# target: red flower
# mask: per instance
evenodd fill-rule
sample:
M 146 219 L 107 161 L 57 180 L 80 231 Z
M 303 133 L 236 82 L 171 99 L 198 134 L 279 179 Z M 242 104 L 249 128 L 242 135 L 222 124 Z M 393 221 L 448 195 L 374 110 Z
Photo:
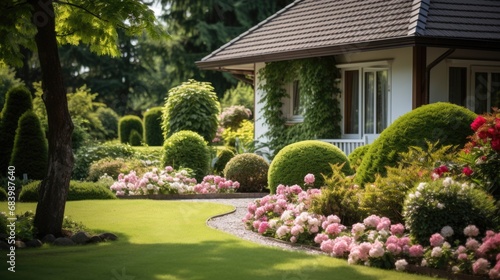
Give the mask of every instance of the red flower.
M 470 176 L 472 175 L 474 171 L 470 168 L 466 166 L 467 167 L 464 167 L 462 171 L 464 175 L 465 174 L 466 176 Z
M 496 138 L 491 141 L 491 145 L 492 149 L 498 152 L 500 152 L 500 138 Z
M 486 124 L 486 119 L 482 116 L 480 115 L 472 122 L 471 127 L 474 131 L 477 131 L 485 122 Z

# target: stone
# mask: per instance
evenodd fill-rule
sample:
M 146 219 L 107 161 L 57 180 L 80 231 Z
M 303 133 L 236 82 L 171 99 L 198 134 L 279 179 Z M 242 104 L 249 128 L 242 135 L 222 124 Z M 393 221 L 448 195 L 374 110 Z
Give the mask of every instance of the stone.
M 118 239 L 118 238 L 115 234 L 111 233 L 103 233 L 98 236 L 104 241 L 111 240 L 109 241 L 114 241 Z
M 55 240 L 56 239 L 54 235 L 52 234 L 48 234 L 44 236 L 41 241 L 44 243 L 47 243 L 52 244 Z
M 0 240 L 0 250 L 4 250 L 6 251 L 10 250 L 10 248 L 11 246 L 6 242 Z
M 66 237 L 59 237 L 61 238 L 56 238 L 53 243 L 53 245 L 60 246 L 71 246 L 76 245 L 70 238 Z
M 91 237 L 88 233 L 81 231 L 79 232 L 78 232 L 71 237 L 71 239 L 74 243 L 79 244 L 85 244 L 89 241 Z
M 43 245 L 42 241 L 41 241 L 38 239 L 35 239 L 25 242 L 26 247 L 33 248 L 41 247 Z
M 17 248 L 21 248 L 19 249 L 25 248 L 27 247 L 25 243 L 26 242 L 20 241 L 19 240 L 15 242 L 16 249 Z
M 92 236 L 88 242 L 89 243 L 98 243 L 103 241 L 102 238 L 96 235 Z

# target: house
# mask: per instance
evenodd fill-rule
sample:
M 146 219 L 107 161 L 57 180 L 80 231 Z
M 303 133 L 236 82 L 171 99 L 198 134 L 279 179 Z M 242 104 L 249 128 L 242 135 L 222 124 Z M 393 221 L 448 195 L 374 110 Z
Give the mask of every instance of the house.
M 341 72 L 339 100 L 343 118 L 340 125 L 342 132 L 341 139 L 329 139 L 348 153 L 354 148 L 376 138 L 382 130 L 400 116 L 421 105 L 441 101 L 450 102 L 464 106 L 478 113 L 487 112 L 492 106 L 500 104 L 500 1 L 488 0 L 297 0 L 272 16 L 226 44 L 196 63 L 199 68 L 229 72 L 238 77 L 251 80 L 254 85 L 256 102 L 263 94 L 257 72 L 269 62 L 335 55 L 337 67 Z M 301 115 L 294 115 L 294 85 L 287 86 L 290 98 L 283 100 L 283 112 L 291 122 L 301 121 Z M 255 102 L 255 138 L 259 140 L 266 131 L 266 125 L 259 117 L 259 112 L 263 105 Z

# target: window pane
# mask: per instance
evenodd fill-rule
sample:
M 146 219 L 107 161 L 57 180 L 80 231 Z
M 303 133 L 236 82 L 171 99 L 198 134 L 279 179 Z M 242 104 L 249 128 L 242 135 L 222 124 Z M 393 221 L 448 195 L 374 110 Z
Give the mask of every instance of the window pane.
M 378 134 L 382 132 L 387 126 L 388 99 L 388 81 L 387 77 L 388 73 L 387 70 L 382 71 L 376 71 L 377 78 L 376 83 L 377 87 L 376 104 L 376 112 L 377 128 L 376 133 Z
M 466 106 L 467 94 L 467 68 L 463 67 L 449 67 L 449 102 L 459 105 Z
M 293 91 L 292 104 L 293 108 L 292 112 L 294 116 L 298 116 L 303 115 L 304 108 L 303 108 L 300 95 L 299 83 L 298 81 L 294 81 L 293 86 Z
M 489 111 L 488 104 L 488 73 L 484 72 L 476 72 L 474 77 L 475 81 L 475 88 L 474 92 L 475 98 L 475 106 L 474 111 L 479 114 L 482 114 Z
M 491 86 L 491 107 L 495 107 L 500 108 L 500 72 L 496 72 L 498 73 L 492 73 L 491 76 L 491 81 L 492 79 Z
M 355 70 L 356 71 L 345 71 L 344 86 L 344 134 L 359 134 L 359 71 Z
M 374 128 L 375 108 L 374 104 L 375 104 L 375 72 L 366 72 L 365 75 L 365 81 L 364 87 L 365 93 L 364 100 L 365 104 L 364 113 L 364 132 L 367 134 L 374 134 L 375 132 Z

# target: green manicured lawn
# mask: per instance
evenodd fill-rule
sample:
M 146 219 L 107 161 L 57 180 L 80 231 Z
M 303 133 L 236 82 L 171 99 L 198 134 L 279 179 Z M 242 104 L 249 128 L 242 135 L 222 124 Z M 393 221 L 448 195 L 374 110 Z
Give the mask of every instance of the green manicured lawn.
M 75 220 L 81 221 L 90 228 L 99 232 L 113 232 L 119 236 L 119 241 L 91 245 L 61 248 L 45 246 L 38 249 L 17 250 L 16 261 L 16 273 L 7 272 L 6 252 L 2 251 L 0 257 L 0 279 L 102 279 L 123 280 L 156 279 L 282 279 L 286 280 L 339 279 L 406 279 L 436 279 L 426 277 L 359 266 L 348 266 L 346 261 L 325 256 L 309 255 L 305 253 L 284 251 L 279 249 L 260 246 L 206 226 L 205 221 L 211 216 L 232 210 L 230 206 L 210 203 L 169 201 L 133 200 L 116 200 L 112 201 L 76 201 L 67 203 L 66 214 Z M 18 213 L 35 208 L 34 203 L 17 203 Z M 5 211 L 7 203 L 1 203 L 0 211 Z

